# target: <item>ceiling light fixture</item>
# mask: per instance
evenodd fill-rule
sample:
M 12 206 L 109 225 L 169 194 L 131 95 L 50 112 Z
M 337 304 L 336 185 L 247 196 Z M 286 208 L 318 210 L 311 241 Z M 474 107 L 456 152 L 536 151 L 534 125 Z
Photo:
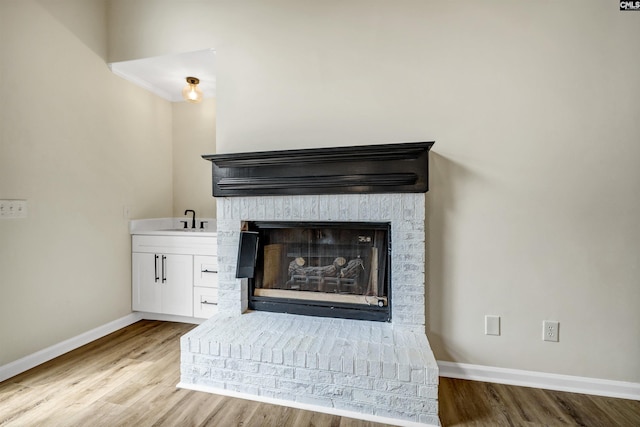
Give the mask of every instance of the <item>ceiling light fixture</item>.
M 193 103 L 198 103 L 202 101 L 203 95 L 202 90 L 198 86 L 199 82 L 200 82 L 198 78 L 194 77 L 186 77 L 187 86 L 184 87 L 182 91 L 183 98 L 187 101 Z

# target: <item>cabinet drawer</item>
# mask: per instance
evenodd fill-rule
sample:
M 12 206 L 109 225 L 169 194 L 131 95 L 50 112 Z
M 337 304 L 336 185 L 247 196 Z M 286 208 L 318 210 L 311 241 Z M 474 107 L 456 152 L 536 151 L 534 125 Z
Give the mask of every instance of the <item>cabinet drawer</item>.
M 214 287 L 218 288 L 218 266 L 217 257 L 213 256 L 198 256 L 194 256 L 194 271 L 193 275 L 194 279 L 194 286 Z
M 132 235 L 132 252 L 153 253 L 176 254 L 207 255 L 217 255 L 217 238 L 206 236 L 161 236 L 139 235 Z
M 208 318 L 217 313 L 218 309 L 217 305 L 218 299 L 218 292 L 216 288 L 198 287 L 194 287 L 194 317 L 199 318 Z

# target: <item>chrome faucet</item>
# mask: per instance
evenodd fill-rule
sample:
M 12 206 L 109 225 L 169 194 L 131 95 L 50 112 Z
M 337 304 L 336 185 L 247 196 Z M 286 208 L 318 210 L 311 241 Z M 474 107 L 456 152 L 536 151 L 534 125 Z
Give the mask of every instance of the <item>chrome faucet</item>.
M 188 209 L 189 210 L 185 210 L 184 215 L 187 215 L 190 211 L 193 215 L 192 216 L 191 224 L 191 228 L 194 229 L 196 228 L 196 224 L 195 215 L 196 215 L 194 210 Z

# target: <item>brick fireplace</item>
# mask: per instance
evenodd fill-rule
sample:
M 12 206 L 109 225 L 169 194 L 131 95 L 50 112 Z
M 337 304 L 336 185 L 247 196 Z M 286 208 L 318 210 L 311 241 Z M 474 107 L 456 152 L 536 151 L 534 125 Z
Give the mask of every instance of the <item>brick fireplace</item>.
M 181 387 L 400 425 L 438 425 L 438 368 L 425 333 L 425 192 L 364 193 L 355 191 L 351 194 L 235 196 L 218 198 L 219 313 L 181 338 Z M 246 221 L 351 222 L 389 223 L 391 236 L 389 293 L 393 300 L 390 321 L 386 322 L 300 315 L 249 310 L 249 285 L 247 279 L 236 279 L 238 248 L 242 226 Z

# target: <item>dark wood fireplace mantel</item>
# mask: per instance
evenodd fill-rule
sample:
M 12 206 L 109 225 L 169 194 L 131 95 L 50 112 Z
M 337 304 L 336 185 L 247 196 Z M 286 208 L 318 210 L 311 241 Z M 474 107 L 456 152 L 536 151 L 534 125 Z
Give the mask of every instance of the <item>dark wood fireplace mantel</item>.
M 434 142 L 415 142 L 375 145 L 322 148 L 208 155 L 201 156 L 213 164 L 213 197 L 330 194 L 428 192 L 428 153 Z

